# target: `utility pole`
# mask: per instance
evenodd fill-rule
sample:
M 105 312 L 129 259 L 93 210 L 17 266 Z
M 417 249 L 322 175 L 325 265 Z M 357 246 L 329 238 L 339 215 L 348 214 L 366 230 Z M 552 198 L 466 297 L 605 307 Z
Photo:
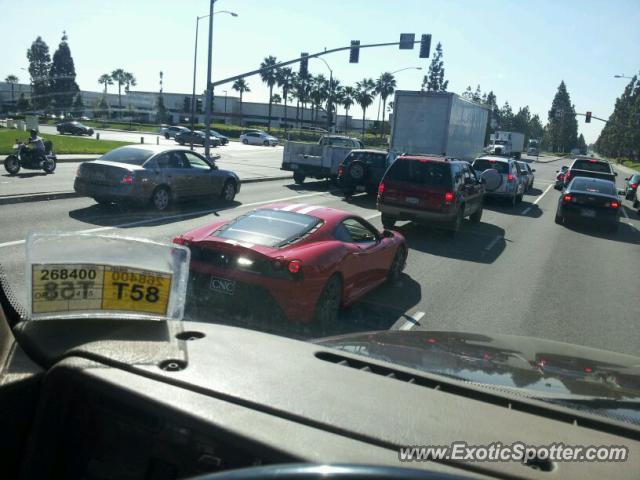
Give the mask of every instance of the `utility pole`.
M 207 77 L 207 81 L 205 117 L 205 156 L 208 160 L 210 157 L 210 144 L 209 140 L 210 136 L 210 130 L 212 99 L 212 84 L 211 80 L 212 72 L 212 50 L 214 6 L 215 0 L 210 0 L 209 22 L 208 45 L 208 56 Z

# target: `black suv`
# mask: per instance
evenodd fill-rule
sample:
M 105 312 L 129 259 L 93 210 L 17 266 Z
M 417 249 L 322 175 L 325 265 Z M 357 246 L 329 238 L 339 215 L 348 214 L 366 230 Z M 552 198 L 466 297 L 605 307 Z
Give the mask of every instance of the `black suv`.
M 362 188 L 370 195 L 376 195 L 379 184 L 388 166 L 388 156 L 387 151 L 367 149 L 355 149 L 350 152 L 338 168 L 338 183 L 343 190 L 346 196 L 351 196 L 357 189 Z
M 485 190 L 484 179 L 479 178 L 468 162 L 438 156 L 399 156 L 386 172 L 379 186 L 378 193 L 378 209 L 382 214 L 382 223 L 385 228 L 393 228 L 397 220 L 410 220 L 425 224 L 435 224 L 444 226 L 453 234 L 460 230 L 464 217 L 469 217 L 472 222 L 480 222 L 482 215 Z

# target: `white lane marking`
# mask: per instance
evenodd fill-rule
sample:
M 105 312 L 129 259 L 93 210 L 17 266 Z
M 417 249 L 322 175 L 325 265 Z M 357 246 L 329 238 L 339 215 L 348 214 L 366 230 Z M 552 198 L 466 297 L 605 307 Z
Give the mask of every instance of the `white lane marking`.
M 301 203 L 297 203 L 299 204 L 292 204 L 282 208 L 279 210 L 286 211 L 292 211 L 300 207 L 304 207 L 308 204 Z
M 307 214 L 313 211 L 325 207 L 317 206 L 308 206 L 297 211 L 297 213 L 303 214 Z
M 546 195 L 551 188 L 552 188 L 553 184 L 550 184 L 544 191 L 533 203 L 535 205 L 537 205 L 542 198 Z
M 212 209 L 186 213 L 148 219 L 132 222 L 111 226 L 88 229 L 75 231 L 75 233 L 93 233 L 111 230 L 118 228 L 125 228 L 134 227 L 156 222 L 190 217 L 214 213 L 225 209 L 222 208 L 218 209 Z M 324 195 L 330 192 L 318 192 L 309 194 L 299 195 L 244 204 L 238 207 L 239 209 L 243 208 L 280 202 L 304 197 L 308 197 Z M 24 244 L 26 240 L 17 240 L 3 243 L 0 243 L 0 248 Z
M 491 242 L 485 247 L 485 251 L 488 251 L 492 249 L 499 241 L 503 239 L 503 236 L 495 236 L 497 237 L 493 238 Z
M 411 330 L 415 325 L 419 325 L 419 321 L 425 314 L 426 313 L 420 311 L 418 312 L 417 312 L 413 315 L 408 315 L 409 319 L 404 322 L 403 325 L 400 326 L 399 330 Z
M 377 212 L 377 213 L 370 215 L 366 217 L 365 218 L 364 216 L 365 220 L 369 220 L 381 215 L 381 212 Z

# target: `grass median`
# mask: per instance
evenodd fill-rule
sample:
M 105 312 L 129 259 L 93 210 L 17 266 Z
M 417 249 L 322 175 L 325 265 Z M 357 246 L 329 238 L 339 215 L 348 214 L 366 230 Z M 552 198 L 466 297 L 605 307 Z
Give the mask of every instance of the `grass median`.
M 53 149 L 56 154 L 102 154 L 115 148 L 131 144 L 127 142 L 105 140 L 98 140 L 90 138 L 85 138 L 69 136 L 39 134 L 43 139 L 52 141 L 53 145 Z M 16 140 L 25 141 L 29 138 L 29 133 L 15 130 L 0 129 L 0 154 L 5 155 L 13 153 Z

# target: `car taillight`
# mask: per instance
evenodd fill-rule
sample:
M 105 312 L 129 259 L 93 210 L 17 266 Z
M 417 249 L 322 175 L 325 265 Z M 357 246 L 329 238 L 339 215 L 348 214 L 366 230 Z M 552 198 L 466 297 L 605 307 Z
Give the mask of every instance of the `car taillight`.
M 338 169 L 338 170 L 337 174 L 338 178 L 341 178 L 343 174 L 343 168 L 341 165 Z
M 566 202 L 571 202 L 572 200 L 572 196 L 570 195 L 564 195 L 563 197 L 563 201 Z
M 177 237 L 176 236 L 173 240 L 173 243 L 179 245 L 190 246 L 190 241 L 181 236 Z
M 446 203 L 450 203 L 453 202 L 454 198 L 454 196 L 452 192 L 446 192 L 444 195 L 444 199 Z
M 120 182 L 122 184 L 133 184 L 133 175 L 129 174 L 124 176 L 123 176 Z
M 384 192 L 385 187 L 383 182 L 382 181 L 379 185 L 378 190 L 378 195 L 380 195 L 381 196 Z
M 288 271 L 292 274 L 296 274 L 300 273 L 301 266 L 301 262 L 298 260 L 293 260 L 289 262 L 288 267 Z
M 511 173 L 510 172 L 507 176 L 507 180 L 509 183 L 513 182 L 513 174 Z
M 633 189 L 637 189 L 638 185 L 636 184 L 630 184 L 630 188 Z
M 571 174 L 569 173 L 571 172 L 566 172 L 564 176 L 564 179 L 565 181 L 570 179 Z
M 612 201 L 608 203 L 607 202 L 606 206 L 614 209 L 619 208 L 619 202 L 615 201 Z

